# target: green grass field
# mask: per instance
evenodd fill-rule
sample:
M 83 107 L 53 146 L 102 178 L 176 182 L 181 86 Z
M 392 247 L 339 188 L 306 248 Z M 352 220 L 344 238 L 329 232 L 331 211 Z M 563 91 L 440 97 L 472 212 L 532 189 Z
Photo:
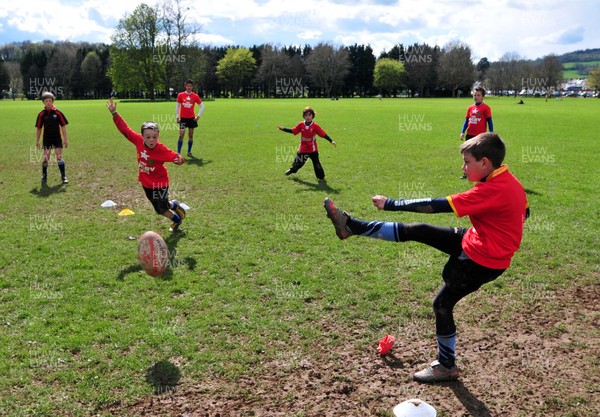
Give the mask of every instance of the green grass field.
M 581 74 L 578 70 L 579 65 L 585 67 L 588 71 L 600 66 L 600 61 L 589 61 L 587 62 L 581 62 L 583 63 L 575 62 L 569 62 L 563 64 L 563 79 L 575 79 L 586 78 L 586 74 Z
M 468 189 L 472 185 L 462 180 L 459 132 L 470 99 L 410 99 L 290 100 L 219 100 L 207 103 L 193 150 L 197 158 L 182 166 L 170 164 L 171 196 L 191 206 L 180 233 L 170 234 L 167 220 L 155 215 L 138 182 L 134 148 L 115 128 L 103 101 L 56 101 L 69 120 L 69 147 L 64 151 L 70 185 L 62 186 L 55 162 L 49 169 L 48 189 L 40 187 L 41 153 L 35 149 L 35 118 L 42 102 L 2 101 L 4 151 L 0 156 L 3 197 L 0 204 L 3 249 L 0 253 L 0 411 L 9 416 L 105 415 L 179 385 L 218 379 L 232 382 L 266 372 L 265 364 L 276 361 L 283 350 L 296 358 L 309 357 L 347 342 L 347 331 L 354 346 L 371 348 L 384 333 L 397 331 L 402 320 L 423 320 L 427 327 L 421 340 L 434 340 L 431 301 L 438 287 L 445 256 L 419 244 L 398 245 L 367 239 L 338 240 L 321 205 L 326 195 L 357 218 L 467 226 L 468 220 L 446 215 L 377 212 L 370 202 L 371 195 L 382 194 L 397 198 L 441 197 Z M 600 100 L 528 100 L 521 106 L 512 98 L 489 98 L 496 128 L 507 144 L 507 163 L 526 188 L 532 212 L 521 249 L 509 270 L 485 290 L 490 299 L 508 295 L 516 315 L 527 300 L 522 292 L 567 288 L 574 284 L 599 284 L 600 211 L 598 207 L 600 143 L 596 126 Z M 317 183 L 310 161 L 296 176 L 284 176 L 298 144 L 297 137 L 277 131 L 278 123 L 290 127 L 299 121 L 304 105 L 315 106 L 318 122 L 339 145 L 335 148 L 321 139 L 320 152 L 328 183 Z M 175 103 L 121 103 L 117 109 L 135 130 L 144 120 L 155 120 L 162 126 L 161 141 L 176 149 Z M 136 238 L 148 229 L 164 236 L 171 250 L 171 271 L 161 278 L 151 278 L 138 268 Z M 108 198 L 119 204 L 114 210 L 99 207 Z M 122 218 L 116 214 L 127 207 L 136 214 Z M 590 330 L 590 337 L 598 338 L 597 328 Z

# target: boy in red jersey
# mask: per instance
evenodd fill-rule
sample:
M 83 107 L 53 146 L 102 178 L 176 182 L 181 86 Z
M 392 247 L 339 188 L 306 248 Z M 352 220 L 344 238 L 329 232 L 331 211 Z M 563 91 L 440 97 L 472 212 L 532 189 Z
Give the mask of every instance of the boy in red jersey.
M 41 97 L 44 104 L 44 109 L 38 115 L 36 121 L 36 148 L 40 149 L 40 137 L 43 130 L 43 151 L 42 176 L 42 185 L 47 184 L 47 169 L 52 148 L 54 148 L 55 155 L 57 159 L 57 163 L 60 171 L 62 184 L 67 184 L 65 164 L 62 153 L 63 146 L 68 147 L 67 131 L 66 126 L 69 123 L 63 113 L 54 106 L 54 95 L 50 92 L 44 92 Z
M 429 367 L 414 374 L 414 379 L 420 382 L 434 382 L 458 379 L 458 369 L 455 363 L 456 326 L 453 317 L 453 309 L 459 300 L 500 276 L 509 267 L 513 255 L 520 248 L 525 220 L 530 215 L 525 191 L 519 181 L 508 171 L 508 167 L 502 163 L 505 155 L 505 146 L 498 134 L 487 132 L 463 143 L 460 149 L 464 160 L 463 169 L 469 181 L 476 183 L 470 190 L 443 198 L 408 200 L 395 200 L 379 195 L 373 197 L 372 202 L 379 210 L 405 211 L 427 213 L 453 212 L 459 217 L 468 216 L 472 224 L 471 228 L 440 227 L 422 223 L 365 222 L 350 218 L 348 214 L 336 208 L 329 198 L 324 201 L 327 216 L 332 220 L 338 237 L 343 240 L 353 235 L 359 235 L 396 242 L 415 241 L 430 245 L 450 256 L 442 272 L 444 284 L 433 302 L 438 348 L 438 357 Z
M 178 165 L 184 164 L 184 160 L 181 155 L 169 149 L 163 144 L 159 142 L 159 129 L 157 124 L 153 122 L 144 122 L 141 127 L 141 134 L 134 131 L 130 128 L 116 110 L 117 104 L 110 98 L 106 106 L 113 116 L 113 121 L 118 129 L 129 141 L 135 145 L 137 151 L 138 171 L 138 180 L 142 185 L 148 199 L 152 204 L 156 213 L 168 218 L 173 221 L 170 230 L 177 231 L 186 214 L 184 209 L 174 200 L 169 202 L 168 197 L 169 177 L 164 162 L 172 162 Z
M 462 129 L 461 128 L 460 140 L 468 140 L 482 133 L 486 132 L 486 127 L 489 127 L 490 132 L 494 132 L 491 108 L 483 102 L 485 95 L 485 89 L 480 86 L 474 88 L 473 93 L 474 104 L 468 107 L 464 123 Z M 466 179 L 465 174 L 460 179 Z
M 201 99 L 197 94 L 193 92 L 193 84 L 192 80 L 187 80 L 185 84 L 185 91 L 179 93 L 177 97 L 176 106 L 176 119 L 179 126 L 178 153 L 181 153 L 182 145 L 186 127 L 188 130 L 188 148 L 187 157 L 193 157 L 191 152 L 193 143 L 194 130 L 198 125 L 198 121 L 204 111 L 204 105 Z M 199 110 L 197 116 L 195 113 L 194 108 L 197 103 L 199 106 Z
M 296 135 L 301 133 L 301 141 L 296 156 L 290 169 L 285 172 L 285 175 L 290 175 L 297 172 L 307 161 L 310 158 L 313 164 L 315 174 L 320 182 L 325 181 L 325 174 L 323 169 L 319 160 L 318 148 L 316 140 L 317 135 L 329 141 L 334 146 L 336 146 L 336 142 L 332 140 L 320 126 L 314 122 L 315 112 L 313 108 L 306 106 L 303 111 L 303 115 L 304 121 L 298 123 L 295 127 L 291 129 L 278 126 L 279 130 Z

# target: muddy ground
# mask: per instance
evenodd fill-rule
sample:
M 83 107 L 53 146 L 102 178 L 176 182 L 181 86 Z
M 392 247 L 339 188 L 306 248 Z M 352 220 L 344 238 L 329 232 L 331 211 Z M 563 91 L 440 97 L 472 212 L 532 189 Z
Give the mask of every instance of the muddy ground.
M 131 406 L 115 406 L 110 411 L 117 415 L 201 417 L 233 416 L 392 416 L 392 407 L 405 400 L 418 397 L 437 409 L 437 417 L 543 416 L 600 417 L 600 284 L 591 284 L 558 291 L 537 291 L 525 302 L 513 303 L 501 298 L 490 300 L 489 294 L 480 291 L 472 295 L 467 304 L 457 307 L 456 316 L 460 323 L 457 350 L 461 375 L 458 381 L 425 386 L 412 381 L 412 374 L 430 362 L 435 354 L 435 340 L 429 337 L 404 340 L 396 335 L 398 340 L 390 355 L 382 357 L 376 353 L 377 339 L 369 346 L 356 346 L 350 336 L 341 347 L 331 352 L 315 352 L 312 357 L 282 358 L 265 364 L 269 372 L 257 377 L 240 379 L 234 382 L 214 379 L 200 383 L 182 378 L 175 391 L 149 397 Z M 477 317 L 476 311 L 489 312 Z

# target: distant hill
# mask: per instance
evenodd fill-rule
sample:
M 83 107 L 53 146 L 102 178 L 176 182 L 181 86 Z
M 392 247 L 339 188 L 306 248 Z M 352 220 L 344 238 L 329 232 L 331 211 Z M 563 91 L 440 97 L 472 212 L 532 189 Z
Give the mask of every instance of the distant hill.
M 589 71 L 594 69 L 600 67 L 600 48 L 595 48 L 593 49 L 579 50 L 577 51 L 565 53 L 561 55 L 557 55 L 560 61 L 563 65 L 563 79 L 576 79 L 587 78 Z M 535 61 L 538 62 L 543 58 L 539 58 Z
M 563 63 L 581 62 L 600 61 L 600 48 L 593 49 L 589 49 L 576 51 L 563 54 L 559 56 L 560 61 Z

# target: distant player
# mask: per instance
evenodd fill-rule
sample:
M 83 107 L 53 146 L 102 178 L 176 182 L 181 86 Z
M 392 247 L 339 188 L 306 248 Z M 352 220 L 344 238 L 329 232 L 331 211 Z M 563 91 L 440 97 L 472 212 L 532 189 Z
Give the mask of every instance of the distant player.
M 54 95 L 49 92 L 44 92 L 41 97 L 44 104 L 44 109 L 38 115 L 36 121 L 36 148 L 40 149 L 40 139 L 43 130 L 43 140 L 42 185 L 46 185 L 47 181 L 47 168 L 49 163 L 52 147 L 54 150 L 61 176 L 61 180 L 62 184 L 67 184 L 68 180 L 66 176 L 65 162 L 63 158 L 62 151 L 63 147 L 68 147 L 67 131 L 66 126 L 69 123 L 63 113 L 54 106 Z
M 485 95 L 485 88 L 478 86 L 473 89 L 473 94 L 474 104 L 468 107 L 460 136 L 460 140 L 468 140 L 482 133 L 485 133 L 488 126 L 490 133 L 494 131 L 491 108 L 483 102 Z M 460 178 L 466 179 L 465 174 Z
M 156 213 L 172 220 L 171 231 L 177 231 L 186 215 L 185 211 L 176 200 L 168 200 L 169 176 L 164 162 L 172 162 L 178 165 L 184 164 L 184 160 L 181 155 L 169 149 L 163 144 L 159 142 L 159 126 L 154 122 L 144 122 L 141 127 L 141 134 L 132 130 L 116 110 L 117 104 L 110 98 L 106 106 L 113 116 L 113 122 L 120 132 L 137 148 L 138 181 L 142 184 L 147 198 L 152 204 Z
M 187 80 L 185 83 L 185 91 L 179 93 L 177 97 L 176 106 L 176 119 L 179 126 L 179 135 L 177 152 L 181 153 L 182 145 L 186 127 L 188 130 L 188 147 L 187 156 L 191 158 L 193 156 L 191 152 L 193 144 L 194 129 L 198 126 L 198 121 L 204 111 L 204 105 L 199 95 L 193 92 L 193 84 L 192 80 Z M 196 116 L 194 108 L 197 103 L 199 106 L 199 110 Z
M 301 141 L 295 158 L 291 167 L 285 173 L 285 175 L 290 175 L 296 172 L 303 167 L 306 162 L 310 158 L 313 164 L 314 171 L 316 176 L 320 182 L 325 181 L 325 173 L 320 162 L 316 137 L 319 136 L 327 140 L 334 146 L 336 146 L 336 142 L 332 140 L 322 128 L 317 124 L 313 120 L 315 116 L 315 110 L 311 107 L 304 107 L 303 114 L 304 121 L 298 123 L 293 129 L 278 126 L 279 130 L 296 135 L 301 133 Z

